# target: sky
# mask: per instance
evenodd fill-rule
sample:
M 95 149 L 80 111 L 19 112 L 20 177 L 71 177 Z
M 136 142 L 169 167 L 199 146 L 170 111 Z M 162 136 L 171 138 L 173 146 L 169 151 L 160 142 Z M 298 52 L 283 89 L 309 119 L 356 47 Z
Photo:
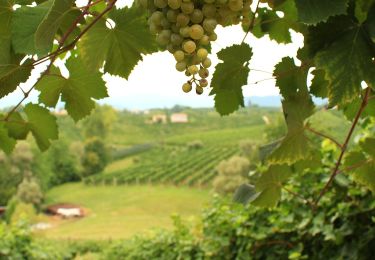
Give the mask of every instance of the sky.
M 167 107 L 171 107 L 177 104 L 193 107 L 213 107 L 214 103 L 213 96 L 209 96 L 209 88 L 200 97 L 193 91 L 187 94 L 181 91 L 181 86 L 188 79 L 184 74 L 175 70 L 175 62 L 172 54 L 166 51 L 143 56 L 143 61 L 140 61 L 133 70 L 128 80 L 119 77 L 106 74 L 103 78 L 105 80 L 108 89 L 109 97 L 102 100 L 98 103 L 105 104 L 109 104 L 117 108 L 136 109 L 143 109 Z M 258 39 L 249 34 L 245 41 L 253 48 L 253 56 L 249 66 L 250 72 L 247 85 L 243 87 L 244 97 L 273 96 L 277 96 L 279 93 L 272 78 L 272 72 L 275 66 L 283 57 L 288 56 L 295 57 L 297 50 L 303 46 L 303 39 L 301 35 L 291 31 L 293 44 L 280 45 L 266 37 Z M 221 49 L 241 42 L 245 34 L 239 25 L 238 26 L 222 27 L 218 26 L 215 32 L 217 33 L 219 39 L 212 43 L 212 54 L 209 55 L 212 61 L 212 65 L 210 69 L 210 74 L 214 72 L 214 67 L 218 62 L 216 54 Z M 22 95 L 19 89 L 16 92 L 4 98 L 0 102 L 0 107 L 5 107 L 13 105 L 19 100 Z M 27 90 L 36 80 L 38 74 L 44 69 L 46 65 L 42 64 L 35 69 L 27 82 L 21 85 L 22 88 Z M 30 101 L 37 102 L 38 91 L 34 91 L 28 100 Z M 133 1 L 119 1 L 121 7 Z M 56 64 L 60 67 L 64 67 L 63 63 L 60 59 Z

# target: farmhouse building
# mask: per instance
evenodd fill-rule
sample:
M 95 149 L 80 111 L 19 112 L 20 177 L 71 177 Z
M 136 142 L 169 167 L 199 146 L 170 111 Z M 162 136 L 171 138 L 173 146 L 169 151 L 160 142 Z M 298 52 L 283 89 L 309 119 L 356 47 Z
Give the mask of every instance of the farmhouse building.
M 155 114 L 157 115 L 153 115 L 152 118 L 152 123 L 163 123 L 163 124 L 167 123 L 167 116 L 164 114 Z
M 185 113 L 173 113 L 170 118 L 172 124 L 173 123 L 188 123 L 188 115 Z

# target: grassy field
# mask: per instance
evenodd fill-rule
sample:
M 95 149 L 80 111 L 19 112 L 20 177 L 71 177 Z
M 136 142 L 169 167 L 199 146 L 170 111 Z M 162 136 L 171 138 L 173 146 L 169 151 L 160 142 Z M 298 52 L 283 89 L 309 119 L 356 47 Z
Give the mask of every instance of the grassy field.
M 63 220 L 52 217 L 45 218 L 54 226 L 50 229 L 39 233 L 39 235 L 54 239 L 111 239 L 128 238 L 139 233 L 148 231 L 153 228 L 171 228 L 172 222 L 170 218 L 171 214 L 177 213 L 186 219 L 193 218 L 198 215 L 203 207 L 210 200 L 210 192 L 206 190 L 201 190 L 184 187 L 150 186 L 133 186 L 89 187 L 78 183 L 76 184 L 68 184 L 60 186 L 51 190 L 47 194 L 47 204 L 60 203 L 73 203 L 81 206 L 87 210 L 88 214 L 83 219 L 67 220 Z

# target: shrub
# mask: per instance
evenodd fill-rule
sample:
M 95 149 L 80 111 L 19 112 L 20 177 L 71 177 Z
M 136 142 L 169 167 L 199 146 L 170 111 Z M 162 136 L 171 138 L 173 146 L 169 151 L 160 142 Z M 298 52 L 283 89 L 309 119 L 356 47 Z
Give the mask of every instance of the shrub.
M 18 200 L 22 201 L 21 202 L 34 205 L 38 207 L 42 201 L 43 197 L 40 187 L 36 179 L 32 177 L 31 172 L 27 172 L 23 180 L 18 187 L 16 196 Z
M 187 148 L 190 150 L 195 150 L 202 149 L 204 146 L 203 142 L 199 140 L 194 140 L 196 141 L 192 141 L 188 143 L 187 144 Z
M 227 194 L 232 193 L 236 190 L 238 186 L 247 181 L 246 177 L 250 169 L 250 164 L 249 160 L 243 157 L 235 156 L 227 160 L 222 161 L 217 167 L 218 174 L 213 181 L 213 185 L 215 192 L 222 194 Z

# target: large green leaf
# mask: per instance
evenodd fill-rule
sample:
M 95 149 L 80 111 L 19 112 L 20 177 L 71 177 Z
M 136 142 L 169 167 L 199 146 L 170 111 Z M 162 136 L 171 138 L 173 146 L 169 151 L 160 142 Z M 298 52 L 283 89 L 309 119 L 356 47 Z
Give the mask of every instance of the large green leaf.
M 261 177 L 257 181 L 255 185 L 257 191 L 260 192 L 259 194 L 252 203 L 254 205 L 264 207 L 274 207 L 281 198 L 281 191 L 283 183 L 290 177 L 291 173 L 290 168 L 286 165 L 271 165 L 266 172 L 262 173 Z
M 297 22 L 297 13 L 294 1 L 288 0 L 280 4 L 275 8 L 271 10 L 267 8 L 259 8 L 258 10 L 254 28 L 252 32 L 258 38 L 262 37 L 266 34 L 268 34 L 270 39 L 275 41 L 279 43 L 290 43 L 291 39 L 290 28 L 296 31 L 300 30 L 299 26 Z M 283 14 L 281 17 L 279 14 L 281 11 Z
M 10 116 L 8 120 L 5 125 L 8 130 L 8 132 L 9 136 L 15 139 L 20 140 L 26 139 L 27 135 L 29 132 L 29 127 L 28 123 L 24 120 L 19 112 L 15 112 L 10 115 Z
M 318 53 L 315 60 L 318 68 L 325 70 L 325 74 L 326 78 L 329 82 L 328 90 L 330 103 L 334 105 L 351 101 L 357 97 L 361 91 L 361 82 L 364 80 L 369 83 L 375 84 L 375 67 L 372 61 L 373 53 L 373 46 L 370 46 L 364 33 L 360 27 L 355 27 L 343 35 L 328 47 Z
M 65 102 L 65 106 L 70 116 L 76 121 L 90 114 L 90 113 L 95 106 L 93 99 L 100 99 L 108 96 L 105 84 L 99 72 L 90 72 L 82 62 L 77 58 L 72 58 L 67 61 L 66 66 L 70 73 L 69 78 L 64 78 L 56 68 L 52 69 L 49 75 L 46 76 L 37 84 L 36 88 L 42 92 L 39 97 L 39 101 L 50 107 L 55 107 L 61 95 L 61 99 Z
M 0 98 L 5 96 L 14 91 L 20 83 L 25 82 L 29 77 L 31 73 L 32 68 L 30 60 L 25 61 L 21 66 L 20 63 L 22 56 L 14 55 L 16 54 L 11 54 L 10 59 L 8 63 L 3 65 L 0 64 Z
M 37 30 L 39 25 L 40 25 L 50 9 L 51 5 L 51 1 L 47 2 L 36 6 L 35 7 L 23 6 L 17 9 L 14 13 L 12 21 L 12 45 L 16 53 L 29 54 L 35 54 L 42 55 L 48 53 L 49 48 L 42 48 L 40 49 L 36 47 L 35 36 Z
M 313 72 L 312 70 L 312 75 L 314 75 L 310 88 L 310 93 L 314 95 L 315 97 L 326 98 L 328 94 L 328 87 L 329 83 L 325 78 L 325 74 L 324 70 L 314 70 Z
M 51 114 L 48 109 L 42 107 L 38 105 L 29 103 L 29 104 L 25 106 L 24 111 L 27 116 L 28 120 L 28 124 L 31 131 L 33 135 L 40 150 L 45 151 L 50 145 L 51 140 L 54 140 L 58 138 L 58 129 L 56 121 L 56 117 Z
M 325 21 L 331 16 L 339 15 L 341 14 L 345 14 L 348 6 L 348 0 L 295 0 L 298 11 L 299 20 L 304 23 L 309 24 L 316 24 L 320 22 Z
M 9 136 L 9 134 L 7 128 L 5 127 L 5 123 L 1 122 L 0 123 L 0 147 L 6 154 L 10 154 L 13 150 L 15 146 L 16 142 L 16 140 Z
M 79 42 L 79 47 L 80 55 L 87 66 L 93 70 L 96 70 L 102 67 L 105 60 L 104 71 L 109 73 L 127 78 L 134 67 L 142 58 L 141 54 L 146 54 L 154 52 L 157 50 L 153 37 L 150 35 L 143 12 L 135 7 L 130 8 L 115 9 L 110 12 L 109 16 L 115 23 L 115 27 L 111 29 L 106 26 L 104 18 L 97 22 Z
M 288 57 L 284 57 L 281 62 L 276 65 L 273 75 L 276 77 L 276 85 L 278 86 L 283 97 L 287 99 L 290 96 L 294 96 L 298 89 L 306 87 L 306 82 L 307 72 L 304 68 L 298 67 L 295 64 L 293 58 Z
M 71 9 L 72 5 L 74 1 L 72 0 L 53 0 L 50 8 L 48 12 L 39 25 L 35 33 L 35 47 L 38 49 L 46 49 L 50 50 L 52 47 L 54 38 L 57 31 L 64 17 Z
M 255 200 L 259 193 L 257 193 L 254 186 L 246 183 L 241 185 L 237 188 L 233 197 L 233 201 L 239 203 L 246 204 Z
M 314 105 L 308 93 L 300 91 L 293 96 L 290 96 L 282 102 L 284 114 L 288 129 L 288 132 L 286 136 L 281 142 L 279 146 L 271 153 L 268 159 L 271 163 L 288 164 L 292 164 L 303 159 L 309 159 L 311 156 L 311 148 L 309 144 L 309 141 L 304 132 L 304 121 L 313 114 L 314 109 Z
M 12 1 L 8 0 L 0 0 L 0 54 L 0 65 L 3 65 L 9 63 L 10 58 L 11 46 L 11 19 L 13 10 L 12 7 Z
M 375 4 L 375 0 L 356 0 L 355 9 L 355 15 L 359 22 L 362 23 L 367 19 L 368 12 L 373 4 Z
M 358 151 L 355 151 L 348 154 L 347 155 L 345 159 L 345 165 L 344 163 L 345 168 L 349 168 L 353 167 L 352 171 L 353 173 L 353 177 L 355 181 L 367 187 L 368 188 L 375 194 L 375 163 L 372 156 L 372 161 L 369 161 L 369 158 L 365 158 L 367 157 L 362 153 Z
M 244 106 L 244 103 L 242 91 L 242 86 L 246 85 L 249 72 L 248 63 L 252 56 L 252 51 L 249 45 L 243 42 L 241 45 L 233 45 L 222 50 L 217 54 L 219 59 L 223 61 L 216 66 L 211 83 L 212 90 L 211 95 L 215 94 L 215 109 L 222 115 L 227 115 L 237 110 L 240 106 Z

